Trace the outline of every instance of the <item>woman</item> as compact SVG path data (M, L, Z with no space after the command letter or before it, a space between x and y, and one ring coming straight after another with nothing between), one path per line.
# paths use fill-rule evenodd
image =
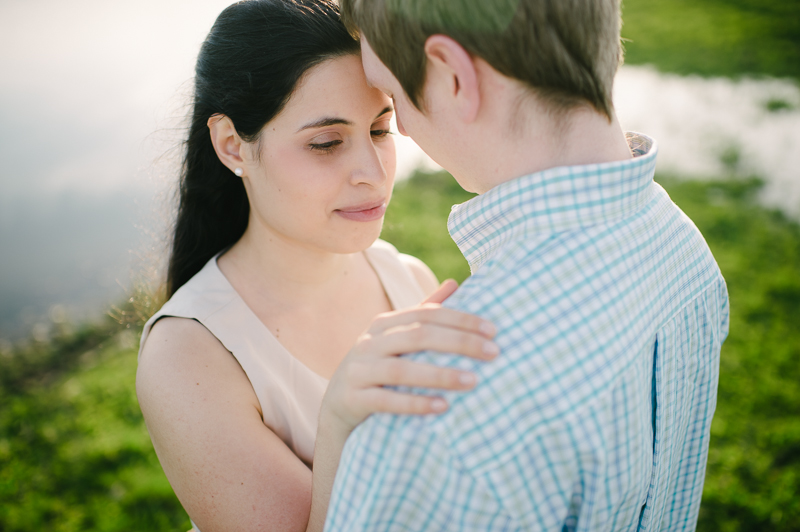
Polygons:
M181 198L168 274L169 302L145 325L136 389L158 457L179 499L200 530L321 530L340 453L348 433L370 413L435 414L448 408L442 399L405 394L382 386L397 385L464 390L475 386L474 375L450 369L423 366L394 356L404 352L432 349L488 360L497 355L490 323L437 306L455 287L451 281L440 288L428 267L377 240L394 179L395 152L389 133L392 105L386 96L366 84L359 57L359 44L346 33L333 2L317 0L252 0L232 5L220 15L202 48L197 62L195 99L181 183ZM428 295L429 305L402 310L420 303Z

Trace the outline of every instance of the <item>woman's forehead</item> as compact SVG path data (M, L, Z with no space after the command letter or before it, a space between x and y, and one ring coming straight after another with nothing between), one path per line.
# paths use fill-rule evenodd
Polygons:
M323 117L337 117L353 123L373 120L392 102L380 91L367 85L360 57L354 54L330 59L310 69L301 79L281 115L288 121L294 122L297 127Z

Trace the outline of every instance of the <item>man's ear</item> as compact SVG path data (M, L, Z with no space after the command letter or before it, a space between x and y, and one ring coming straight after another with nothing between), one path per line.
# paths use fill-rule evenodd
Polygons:
M473 58L458 42L451 38L443 35L432 35L426 41L424 49L429 63L429 79L435 77L454 100L457 111L462 120L469 123L476 119L481 102L478 74Z
M207 123L210 131L211 140L216 153L221 162L233 172L244 167L244 161L242 156L243 142L238 134L232 121L228 116L217 114L210 117Z

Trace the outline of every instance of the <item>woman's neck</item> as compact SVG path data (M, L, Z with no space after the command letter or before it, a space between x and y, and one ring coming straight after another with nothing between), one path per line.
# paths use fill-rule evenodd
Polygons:
M259 295L282 305L307 304L324 299L342 285L342 279L355 272L360 254L341 254L313 248L291 240L268 229L251 224L241 239L219 259L220 269L235 287L247 287L247 291L258 291Z

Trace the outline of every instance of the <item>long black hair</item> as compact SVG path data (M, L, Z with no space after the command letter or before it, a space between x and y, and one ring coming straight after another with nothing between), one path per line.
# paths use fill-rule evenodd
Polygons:
M207 122L212 115L221 114L230 118L241 138L247 142L256 142L264 126L283 109L301 76L310 68L328 59L359 52L359 46L340 21L338 6L330 0L244 0L231 5L220 14L203 44L197 60L193 109L180 180L178 213L175 225L167 276L167 293L169 298L216 254L240 239L247 226L249 215L249 203L242 181L220 162L213 147Z

